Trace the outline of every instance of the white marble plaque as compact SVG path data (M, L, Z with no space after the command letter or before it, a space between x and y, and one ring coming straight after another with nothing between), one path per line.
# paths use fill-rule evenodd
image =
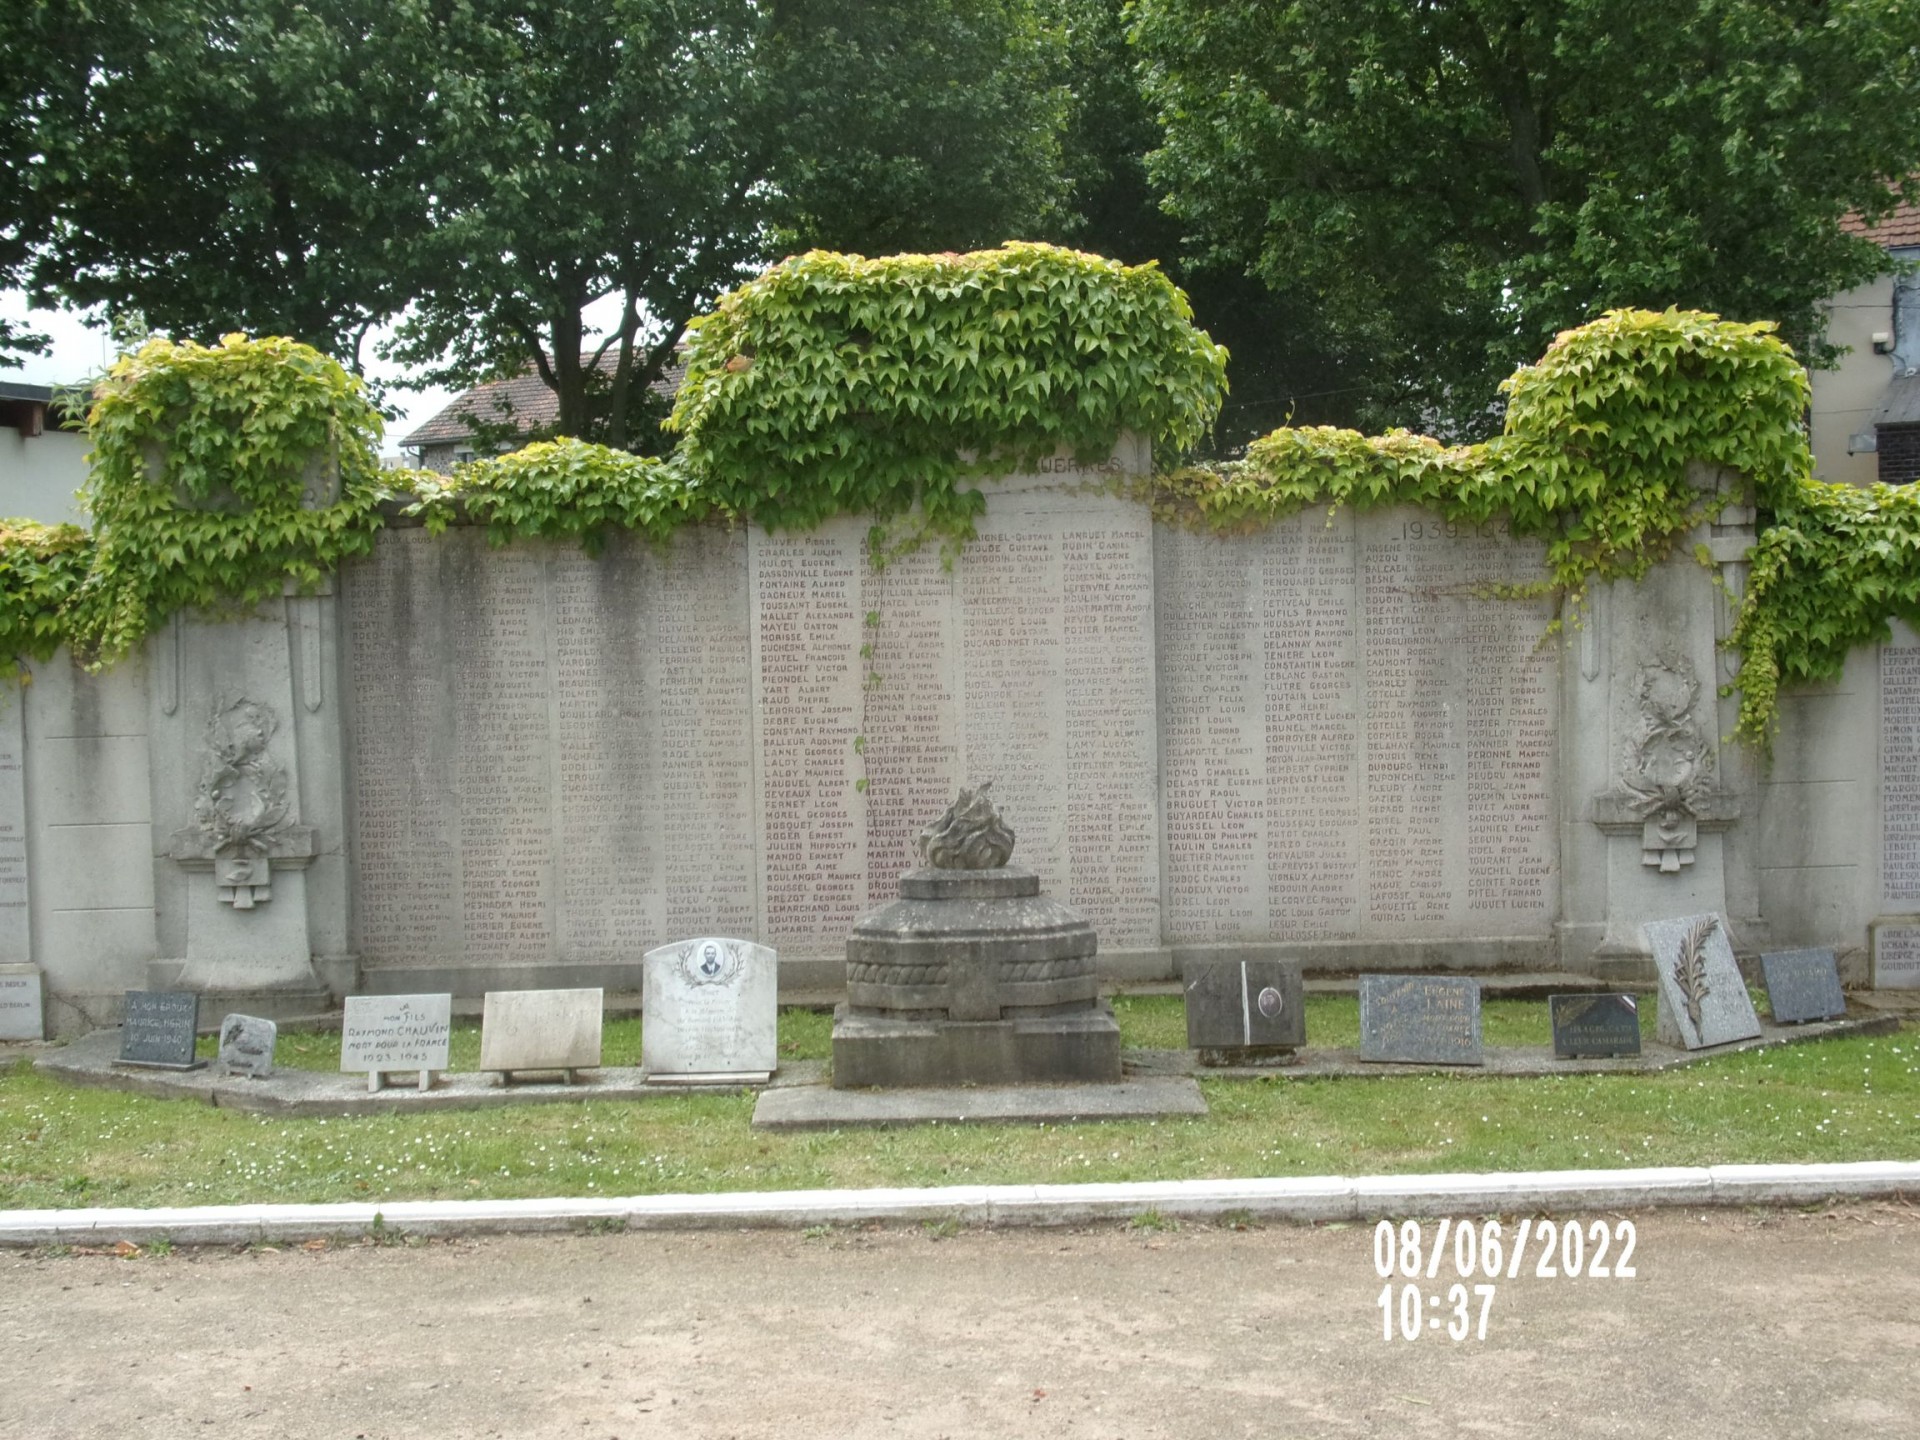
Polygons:
M504 1072L597 1068L601 1063L603 993L601 988L486 992L484 1001L480 1069Z
M0 965L0 1040L40 1040L44 1038L43 979L38 967L31 965Z
M644 960L642 1067L649 1079L767 1079L777 1067L777 955L772 949L747 941L715 937L680 942L649 951Z
M1920 989L1920 924L1899 924L1883 922L1872 926L1872 986L1876 989Z
M1920 902L1920 647L1887 645L1881 648L1881 788L1883 901L1890 908L1910 909Z
M443 994L348 996L344 1002L340 1070L347 1073L373 1073L409 1071L445 1071L449 1065L451 1021L451 995Z

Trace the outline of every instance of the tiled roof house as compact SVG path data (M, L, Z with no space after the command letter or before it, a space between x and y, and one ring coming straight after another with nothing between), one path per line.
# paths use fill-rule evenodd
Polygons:
M1811 437L1818 477L1829 481L1909 483L1920 479L1920 275L1895 274L1892 268L1867 284L1832 298L1827 304L1829 340L1848 349L1836 368L1812 374ZM1920 204L1904 204L1873 227L1851 215L1842 221L1843 229L1877 242L1893 260L1920 260Z
M512 435L522 438L544 432L558 417L558 398L531 367L519 376L485 383L465 392L399 442L402 449L413 453L420 468L443 472L481 452L475 434L477 428L509 425ZM685 376L685 365L677 358L649 389L671 402ZM602 360L600 369L610 373L617 359L611 352Z

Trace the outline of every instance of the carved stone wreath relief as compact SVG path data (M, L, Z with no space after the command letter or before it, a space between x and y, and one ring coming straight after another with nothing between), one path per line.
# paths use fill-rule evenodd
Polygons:
M175 856L185 851L212 860L219 900L240 909L250 909L271 899L270 858L288 835L288 777L284 768L268 752L268 743L279 725L270 708L244 698L229 703L223 697L215 702L208 727L206 763L193 806L194 825L176 834Z
M1629 797L1629 808L1642 822L1642 864L1672 875L1694 863L1700 819L1706 810L1714 766L1714 753L1697 715L1701 686L1689 661L1672 655L1642 666L1635 685L1636 721L1628 740L1621 782Z

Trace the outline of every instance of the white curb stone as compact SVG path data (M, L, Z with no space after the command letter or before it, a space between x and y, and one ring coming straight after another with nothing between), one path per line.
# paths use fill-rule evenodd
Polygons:
M1017 1226L1065 1225L1132 1218L1152 1211L1170 1218L1312 1221L1700 1205L1807 1204L1833 1199L1920 1193L1920 1162L1873 1161L1847 1164L1761 1165L1478 1174L1265 1178L1068 1185L1018 1185L502 1200L0 1211L0 1246L132 1243L216 1244L358 1238L375 1232L432 1236L578 1231L602 1223L631 1229L790 1228L875 1222L940 1222Z

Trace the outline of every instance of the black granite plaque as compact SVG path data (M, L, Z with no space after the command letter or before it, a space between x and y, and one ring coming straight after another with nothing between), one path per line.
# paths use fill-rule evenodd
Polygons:
M1772 1020L1779 1024L1799 1023L1845 1016L1846 1004L1833 951L1825 949L1806 949L1762 954L1761 962Z
M1186 962L1184 976L1188 1047L1202 1051L1203 1057L1233 1064L1240 1058L1293 1049L1305 1043L1304 996L1300 966L1276 960L1203 959Z
M1564 1059L1640 1055L1641 1033L1637 998L1630 993L1562 994L1549 997L1555 1057Z
M1482 1065L1479 981L1465 977L1365 975L1360 977L1361 1060L1365 1061L1459 1065Z
M119 1064L190 1070L198 1064L194 1056L198 996L189 992L154 992L130 991L125 994L125 1015Z

